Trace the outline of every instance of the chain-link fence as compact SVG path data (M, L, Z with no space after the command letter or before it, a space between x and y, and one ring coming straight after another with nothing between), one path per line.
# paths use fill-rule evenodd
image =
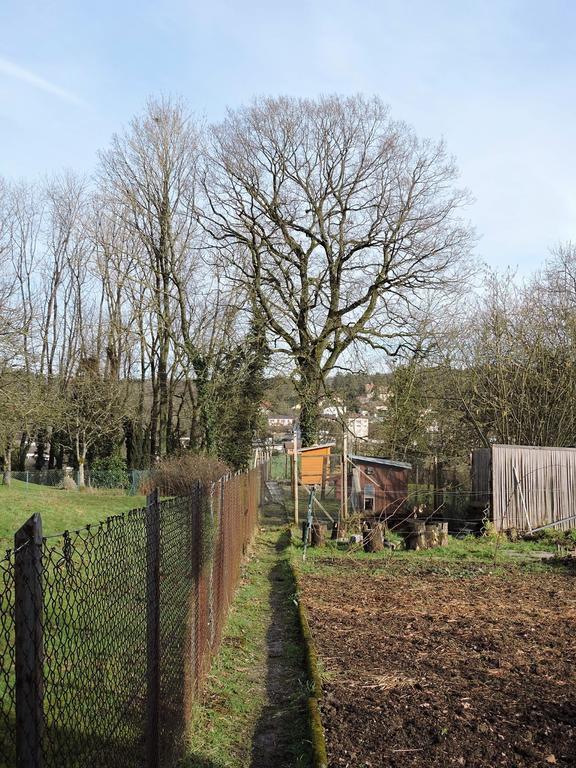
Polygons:
M15 638L14 615L15 589L14 553L10 550L0 561L0 587L1 591L0 600L0 767L11 766L15 764L16 747L15 738Z
M147 497L147 506L81 529L43 538L40 515L33 516L15 536L15 549L0 561L0 581L3 587L0 622L0 767L52 768L93 767L147 768L176 765L182 751L190 709L220 641L224 621L240 572L242 558L256 528L264 466L247 473L230 476L203 490L199 485L191 496L160 500L156 492Z
M114 490L123 491L129 495L137 495L140 491L141 486L147 481L150 475L149 470L127 470L122 473L100 469L88 470L84 471L84 482L87 487L100 490ZM78 490L80 486L80 479L78 470L38 470L14 471L10 473L11 479L25 484L27 488L37 485L58 488L64 488L68 490Z

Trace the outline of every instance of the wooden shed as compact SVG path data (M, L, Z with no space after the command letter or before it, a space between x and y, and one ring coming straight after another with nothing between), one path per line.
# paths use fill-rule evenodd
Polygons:
M393 515L406 501L408 494L408 472L411 468L411 464L378 457L349 455L348 486L350 490L350 499L351 509L356 513L363 514L367 517L382 517Z
M298 447L299 467L299 476L300 482L306 485L320 484L324 485L330 470L330 461L331 449L335 446L334 442L306 447ZM292 455L293 449L288 442L285 444L288 455Z
M497 530L529 530L545 526L553 526L563 529L576 527L576 500L576 448L565 448L507 445L496 444L488 448L473 450L471 471L472 491L472 504L477 509L483 507L489 509L489 515Z

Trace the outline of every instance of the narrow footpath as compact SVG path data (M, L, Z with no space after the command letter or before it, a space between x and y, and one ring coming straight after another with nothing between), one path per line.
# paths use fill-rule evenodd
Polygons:
M264 513L253 554L246 566L228 621L221 649L214 661L202 702L194 707L189 757L185 763L186 768L309 768L312 764L307 708L308 686L304 654L294 599L295 589L287 553L289 544L285 512L281 504L269 503Z

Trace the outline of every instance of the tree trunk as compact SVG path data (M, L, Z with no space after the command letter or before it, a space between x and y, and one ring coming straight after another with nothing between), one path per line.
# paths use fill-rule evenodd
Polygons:
M424 520L409 520L410 532L407 539L407 549L414 550L426 549L426 524Z
M64 458L65 454L64 451L64 447L62 443L60 443L57 448L56 461L56 470L62 470L64 466Z
M76 432L76 458L78 465L78 485L79 489L85 487L85 481L84 464L87 450L83 440L81 440L80 432Z
M438 524L434 523L426 524L425 531L426 544L427 548L436 548L439 544L439 535Z
M123 431L126 454L126 464L128 469L131 469L135 466L133 462L134 456L134 428L132 420L127 417L123 419Z
M168 344L166 338L162 343L159 362L158 371L159 406L158 413L158 453L161 458L167 455L167 434L169 426L168 421L168 376L167 372L168 350Z
M320 547L324 545L324 540L326 531L326 527L317 522L313 522L311 530L311 545L314 547Z
M39 471L43 470L45 463L45 452L47 439L47 435L45 430L42 429L38 431L37 435L35 463L35 469Z
M383 550L383 538L382 525L375 521L364 521L362 528L363 534L363 547L365 552L377 552Z
M153 370L152 379L152 400L150 412L150 425L149 429L150 443L150 463L153 464L157 454L158 416L158 386L154 371Z
M9 486L11 485L12 458L12 440L9 440L6 445L4 456L4 460L3 481L4 485Z
M84 460L83 458L79 460L78 473L78 488L85 488L85 473Z
M312 370L308 369L302 369L299 371L300 377L300 381L296 383L296 390L300 400L300 415L299 419L301 434L302 446L306 447L313 445L318 442L321 415L320 404L323 382L322 372L317 369Z
M18 451L16 466L16 471L22 472L26 470L26 462L27 454L30 443L30 439L28 433L24 431L21 436Z

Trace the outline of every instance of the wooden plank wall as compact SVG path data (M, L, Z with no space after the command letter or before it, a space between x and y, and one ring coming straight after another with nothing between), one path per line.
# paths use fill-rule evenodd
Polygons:
M576 448L551 448L505 445L493 445L492 450L492 517L497 529L510 529L527 530L529 518L532 529L576 514ZM558 528L568 529L574 526L576 521L559 523ZM520 481L521 494L514 475L514 467ZM528 516L524 508L522 493L526 504Z

